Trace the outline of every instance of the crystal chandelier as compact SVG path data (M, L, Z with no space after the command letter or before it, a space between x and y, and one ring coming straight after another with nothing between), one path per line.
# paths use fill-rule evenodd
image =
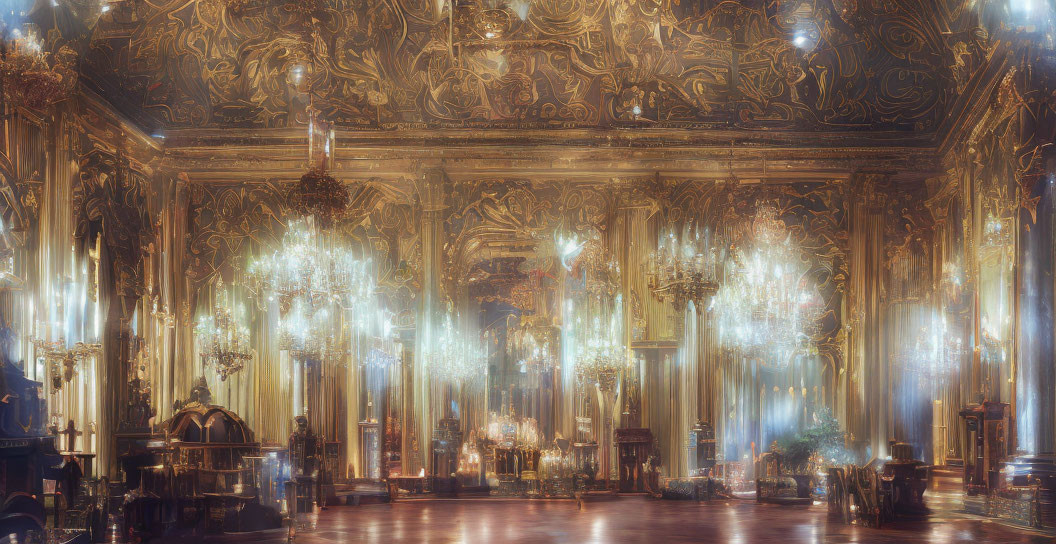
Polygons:
M302 299L296 299L289 311L280 319L279 325L278 346L281 351L290 351L295 358L302 360L308 359L315 360L320 360L333 357L337 338L331 333L334 329L330 320L331 316L328 308L315 309L309 303Z
M614 391L620 371L625 367L627 359L625 340L623 332L623 302L620 290L620 269L614 260L605 260L601 242L596 238L589 240L575 264L583 276L583 292L575 295L567 301L567 315L571 317L571 323L566 323L566 334L569 338L577 377L581 384L594 384L603 391Z
M220 279L216 286L216 295L211 314L200 318L194 330L199 343L199 353L204 366L212 365L223 381L243 368L252 358L248 327L244 325L244 312L242 308L232 309L228 292Z
M316 361L338 366L346 365L352 355L365 356L359 349L363 339L376 333L372 317L376 315L376 288L372 259L360 257L341 242L337 234L331 231L319 232L313 216L290 223L279 250L249 264L243 280L261 303L277 301L280 313L278 341L280 350L289 351L295 359Z
M724 270L724 279L709 308L714 313L720 344L724 349L773 367L786 367L796 355L813 355L818 352L814 338L822 308L820 296L806 284L808 268L790 238L786 227L772 204L762 203L750 223L750 238L742 244L734 245Z
M753 238L758 243L766 245L772 245L784 242L787 238L789 233L786 225L779 217L779 213L776 206L772 202L764 201L757 205L756 213L750 226Z
M725 256L725 245L720 237L715 237L707 228L702 231L699 227L687 225L681 232L671 230L661 235L658 246L658 250L651 255L648 264L648 284L651 291L659 300L672 302L676 309L684 309L690 301L699 304L716 292Z
M370 302L376 294L372 259L358 257L355 253L339 244L333 234L325 235L318 232L312 218L290 223L279 250L250 264L245 277L246 284L259 298L268 301L277 299L284 314L290 308L294 301L300 299L313 309L333 303L346 310L352 310Z
M544 323L534 323L527 321L522 325L510 330L506 345L508 355L516 361L522 372L534 371L538 372L552 369L556 363L554 352L553 329Z
M77 76L75 69L76 54L70 47L64 46L50 59L33 25L27 25L21 30L12 31L10 40L5 40L0 51L0 83L3 87L5 101L32 109L41 110L70 96L76 86Z
M78 367L94 357L102 353L102 344L78 342L68 347L66 341L62 339L52 342L45 341L40 339L34 339L33 343L36 349L40 351L46 364L51 367L52 385L55 390L61 390L64 383L68 383L76 377Z
M604 390L610 390L614 388L620 371L624 368L627 359L622 332L622 312L610 312L607 317L597 316L585 320L577 319L574 324L579 342L576 345L576 354L575 358L577 378L584 384L593 384ZM618 296L611 301L616 305L622 306L622 297Z
M488 358L486 347L479 337L474 337L456 329L452 315L447 313L442 324L427 344L426 353L433 375L441 381L452 384L461 384L486 374Z
M941 313L932 317L917 328L916 337L911 345L898 352L897 357L906 371L915 377L915 382L923 389L946 383L957 369L966 353L962 338L950 328L945 315Z
M45 311L38 316L35 305L30 300L30 311L33 327L28 337L37 351L36 356L42 359L49 368L53 389L57 391L75 378L79 367L102 353L102 346L99 341L101 318L97 296L96 276L92 272L94 268L84 262L76 279L64 278L51 288L51 295L46 298Z

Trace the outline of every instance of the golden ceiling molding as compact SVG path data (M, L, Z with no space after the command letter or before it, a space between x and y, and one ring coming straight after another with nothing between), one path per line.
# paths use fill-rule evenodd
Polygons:
M966 141L977 138L981 125L993 106L992 96L995 91L1005 78L1010 67L1012 51L1009 44L1003 42L982 64L967 83L963 92L959 94L957 101L951 105L950 114L937 133L936 145L938 154L944 158L955 152L955 148Z
M654 176L714 179L728 177L732 171L741 180L824 179L846 178L855 171L866 169L888 169L908 172L939 171L939 163L932 149L924 147L868 148L851 147L797 148L775 148L748 146L685 147L670 145L621 147L502 145L461 146L355 147L343 147L339 144L331 171L338 178L372 177L403 186L414 179L426 164L441 166L451 181L471 181L485 175L530 179L534 182L560 178L584 180L607 178ZM298 178L304 169L305 145L303 138L299 143L281 146L167 148L161 164L169 170L194 172L197 179L225 182L235 179L251 180L262 177Z
M445 17L431 0L388 3L317 4L311 11L285 9L283 2L262 2L251 9L229 10L220 1L161 0L130 4L130 9L100 17L84 63L84 77L97 87L110 90L122 111L139 117L145 126L294 126L304 121L305 94L287 77L294 66L309 66L315 103L338 125L378 129L466 126L524 128L678 126L700 129L732 127L759 129L796 126L831 131L888 128L931 132L944 114L949 71L944 42L938 28L950 27L946 12L908 0L856 5L854 20L868 20L871 24L853 25L829 4L763 3L733 1L689 4L630 0L536 0L523 14L510 7L473 12L477 2L459 2L453 15Z
M694 147L766 146L778 148L878 147L927 147L934 142L928 134L886 130L874 130L839 133L802 129L775 129L764 131L751 131L728 127L715 127L704 130L688 128L640 126L625 128L598 128L554 127L545 128L489 127L485 129L460 127L421 127L382 131L357 129L337 126L335 130L336 147L472 147L480 145L541 145L601 147L652 147L661 146ZM222 128L200 127L179 127L164 130L166 148L277 146L303 144L307 137L305 127L281 128L250 128L234 126Z
M141 127L117 110L108 102L93 91L81 85L76 101L77 106L74 110L80 129L86 133L114 143L120 138L124 138L123 146L127 149L143 149L157 154L162 151L162 142L146 133Z

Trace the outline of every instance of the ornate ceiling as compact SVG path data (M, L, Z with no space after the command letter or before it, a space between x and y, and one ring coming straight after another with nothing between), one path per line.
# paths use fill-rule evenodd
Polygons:
M83 78L121 111L144 128L223 127L286 127L304 123L308 98L339 126L369 129L460 127L514 128L651 126L693 128L932 131L940 124L971 60L978 46L954 29L965 14L925 0L456 0L453 15L446 0L125 0L111 3L84 41Z

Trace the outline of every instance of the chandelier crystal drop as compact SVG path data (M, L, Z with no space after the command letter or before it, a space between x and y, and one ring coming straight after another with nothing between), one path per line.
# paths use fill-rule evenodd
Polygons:
M789 235L787 228L772 204L762 203L750 223L750 238L733 246L724 273L724 278L709 307L715 318L720 344L726 351L757 360L769 367L784 368L798 355L817 355L817 348L814 339L822 307L820 296L808 285L807 276L809 269Z
M194 330L199 343L199 353L205 366L212 365L223 381L243 369L252 358L249 329L244 323L244 308L232 308L229 293L224 287L221 279L216 286L216 294L211 314L200 318Z

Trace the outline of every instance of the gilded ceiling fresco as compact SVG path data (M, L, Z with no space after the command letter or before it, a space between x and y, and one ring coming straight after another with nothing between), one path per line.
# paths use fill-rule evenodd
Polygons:
M821 130L933 130L942 119L955 70L939 10L912 0L796 0L455 0L452 14L448 0L154 0L117 3L93 28L82 67L85 79L144 127L286 127L304 123L308 101L339 126L369 129L456 127L594 127L787 128Z

